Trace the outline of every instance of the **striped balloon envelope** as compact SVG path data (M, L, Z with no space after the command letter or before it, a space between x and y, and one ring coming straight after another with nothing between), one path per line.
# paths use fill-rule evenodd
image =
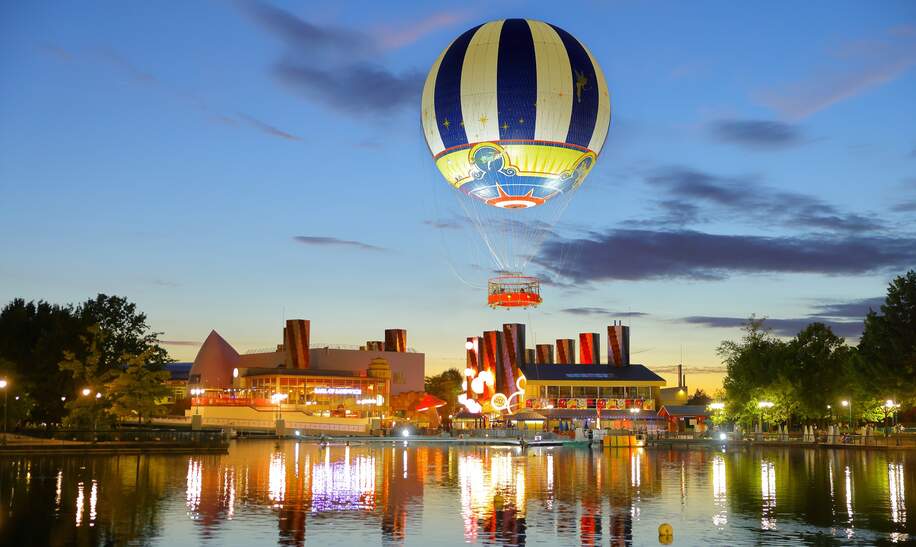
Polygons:
M533 208L573 192L593 168L606 139L611 116L610 97L603 72L589 50L568 32L544 22L522 19L508 19L489 22L466 31L441 53L431 68L422 93L422 123L427 143L441 173L451 185L465 194L489 206L506 209Z

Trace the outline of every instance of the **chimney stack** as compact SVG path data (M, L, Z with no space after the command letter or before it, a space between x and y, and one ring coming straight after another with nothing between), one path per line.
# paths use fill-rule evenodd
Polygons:
M556 339L556 358L557 364L575 364L575 350L576 344L574 339Z
M525 325L516 323L514 324L503 324L503 354L505 363L511 371L513 378L516 374L520 367L523 363L525 354Z
M503 368L504 368L502 347L504 343L502 331L484 331L482 339L481 356L482 369L489 371L494 375L494 391L502 391L505 383L504 379ZM492 392L485 390L485 396Z
M407 352L407 333L406 329L386 329L385 334L384 351L389 352Z
M309 368L310 320L294 319L292 320L287 320L284 330L284 345L287 353L285 363L286 367L290 369L305 369Z
M536 353L535 349L527 348L525 351L525 361L524 359L525 364L534 364L536 361Z
M608 326L608 356L609 366L616 367L630 366L630 330L628 326L624 326L618 321L614 321L613 325Z
M580 347L579 354L579 363L585 365L593 365L601 363L599 354L600 348L600 338L598 333L579 333L579 340Z
M536 358L535 360L536 364L554 364L554 349L552 344L536 344Z

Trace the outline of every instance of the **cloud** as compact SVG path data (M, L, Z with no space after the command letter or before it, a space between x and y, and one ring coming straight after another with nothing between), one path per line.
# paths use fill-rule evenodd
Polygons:
M320 103L336 110L356 115L384 115L418 103L426 73L415 70L394 72L376 62L378 51L406 44L424 34L457 20L458 15L446 12L408 25L397 31L384 31L377 37L356 30L313 24L289 12L261 2L252 1L241 3L243 13L259 26L280 40L285 48L282 55L273 65L271 73L278 82L310 100Z
M357 241L340 239L332 237L318 236L294 236L292 240L306 245L319 246L332 246L356 248L369 251L385 251L385 248Z
M809 195L779 190L763 184L754 176L725 177L689 168L674 166L657 170L646 177L646 181L655 189L661 188L668 197L655 203L663 213L660 218L641 222L645 224L667 226L682 226L708 220L697 205L713 206L716 210L715 218L721 219L725 213L741 220L751 220L769 225L777 223L833 231L860 232L880 229L883 225L879 220L854 213L844 212L818 198Z
M596 316L627 317L627 318L648 316L649 314L645 312L636 312L630 311L624 312L614 311L607 308L595 307L576 307L574 308L568 308L560 310L563 313L581 316Z
M457 230L462 229L466 224L462 221L457 219L435 220L428 220L423 220L423 224L436 229L445 230Z
M916 212L916 200L909 200L911 201L906 201L896 204L891 209L896 212Z
M772 330L775 335L790 337L794 336L810 324L816 322L823 323L831 328L834 333L839 336L856 338L862 335L863 321L838 321L812 316L803 318L779 319L765 318L763 326ZM741 328L748 322L747 318L711 316L691 316L681 319L687 323L716 328Z
M870 310L880 312L881 307L885 302L885 296L876 297L857 300L847 302L825 303L817 305L815 315L836 318L854 318L863 319Z
M364 52L369 51L372 45L371 40L367 35L353 30L328 26L320 27L304 20L287 11L263 2L247 1L238 4L251 20L290 46L301 48L310 55L320 52L338 54Z
M161 345L176 346L181 346L196 347L201 345L201 341L179 340L160 340L159 343Z
M396 28L382 29L378 36L379 43L383 49L396 49L413 43L425 36L441 29L446 28L470 19L470 13L462 11L444 11L433 14L418 21L414 21Z
M831 275L868 273L904 268L916 263L916 238L848 235L827 237L769 237L745 235L719 235L687 230L662 231L617 229L578 239L552 239L546 242L535 262L551 273L574 282L622 280L675 279L717 280L736 274L777 273L810 273ZM577 256L576 261L563 261L564 256Z
M196 95L181 91L162 81L153 74L141 68L113 49L105 47L92 51L86 58L111 66L135 83L149 87L172 98L177 99L179 103L204 115L210 120L233 127L242 126L253 128L264 134L288 140L301 141L299 137L252 116L240 113L234 116L215 111L206 100ZM43 45L40 50L50 54L65 62L76 59L77 55L55 45Z
M895 80L909 70L916 62L916 32L893 29L876 39L846 43L818 66L810 67L805 71L807 76L803 79L760 91L756 95L761 103L789 119L802 119L842 101L856 96Z
M384 114L410 105L415 106L419 103L424 77L422 73L415 71L409 71L402 74L396 74L382 67L366 63L328 68L314 66L293 60L287 59L274 66L274 73L278 80L307 97L338 110L354 114Z
M302 139L297 136L277 128L267 123L255 118L241 113L237 113L239 118L248 125L264 133L291 141L301 141Z
M754 149L776 149L789 147L802 142L800 130L794 125L777 121L728 119L715 122L709 127L713 137L720 141L734 144Z

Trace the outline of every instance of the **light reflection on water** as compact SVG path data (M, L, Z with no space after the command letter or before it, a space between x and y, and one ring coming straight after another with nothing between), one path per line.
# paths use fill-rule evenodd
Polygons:
M663 521L674 525L676 544L734 544L755 543L789 545L818 542L828 535L848 543L871 544L880 539L905 543L916 537L912 518L916 461L912 454L801 449L671 450L622 450L451 446L406 444L320 447L292 442L240 441L224 456L35 457L0 460L0 515L0 545L133 543L239 545L262 544L358 544L619 545L657 544L656 527Z

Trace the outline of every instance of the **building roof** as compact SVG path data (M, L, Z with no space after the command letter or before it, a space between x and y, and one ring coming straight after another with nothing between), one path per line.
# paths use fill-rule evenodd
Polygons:
M675 417L686 417L709 416L710 414L705 405L663 405L659 411L659 416L664 414Z
M636 364L620 367L611 367L606 365L558 364L547 365L541 364L526 364L521 367L523 373L529 381L590 381L633 381L664 382L664 379L643 365Z
M233 371L238 365L240 357L236 350L213 329L201 346L189 373L191 378L197 380L197 384L205 388L217 389L226 388L232 386Z

